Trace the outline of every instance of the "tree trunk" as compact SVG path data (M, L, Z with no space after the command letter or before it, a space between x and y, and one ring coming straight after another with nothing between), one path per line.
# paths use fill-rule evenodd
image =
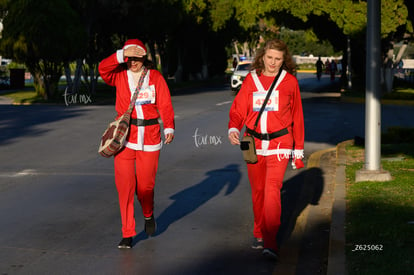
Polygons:
M175 82L177 83L182 82L183 77L183 73L182 56L181 49L180 45L178 45L177 52L177 68L175 74L174 73L175 78Z
M385 89L386 93L388 93L392 92L393 82L393 61L394 49L392 44L386 55L383 65L383 81L385 85Z
M44 81L43 83L42 77L40 73L36 71L30 71L33 77L33 79L35 90L37 94L37 95L41 96L44 100L48 100L48 96L45 90Z
M397 66L401 60L403 55L405 52L408 46L408 42L406 41L405 40L399 51L395 60L394 65Z
M158 44L155 41L153 45L154 51L154 59L153 61L156 68L157 69L161 71L162 71L161 58L161 57Z
M394 46L392 43L391 47L388 51L384 62L384 69L383 67L384 75L384 80L386 91L386 93L391 93L393 89L393 84L395 69L398 65L401 60L403 55L407 48L407 42L404 42L404 43L400 49L394 61L393 57L394 59Z
M236 54L237 62L238 64L240 61L239 54L238 45L237 47L238 42L236 41L234 41L234 45Z
M155 55L156 57L154 45L153 43L146 43L146 46L148 50L147 55L147 59L151 61L154 65L155 67L156 65L156 60Z
M202 79L204 80L209 78L208 65L208 49L209 48L205 47L205 42L206 41L202 40L200 42L200 49L202 62L201 75Z
M55 98L56 94L57 95L59 79L61 78L63 66L62 64L58 64L52 61L43 61L41 66L44 66L42 78L43 76L43 78L45 90L48 97L48 99Z
M81 78L82 70L82 59L77 59L76 61L76 65L74 74L73 85L72 93L78 93L80 89Z
M243 45L243 52L246 57L250 57L250 48L247 42L244 42Z
M90 64L89 67L90 83L89 87L90 91L88 92L91 94L95 94L96 90L98 72L98 64Z
M348 89L352 89L352 70L351 57L352 53L351 48L351 40L348 35L347 42L347 61L346 70L347 80L347 85Z
M169 76L168 64L168 57L165 50L166 45L162 42L161 43L157 43L158 48L157 46L159 57L159 62L163 76L167 80Z
M73 86L73 82L71 74L71 69L70 71L69 63L66 63L64 66L65 77L66 77L67 88L66 92L69 94L72 93Z

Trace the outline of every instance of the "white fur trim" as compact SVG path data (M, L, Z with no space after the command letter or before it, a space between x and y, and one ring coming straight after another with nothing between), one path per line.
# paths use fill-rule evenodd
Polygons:
M117 50L116 55L118 63L125 63L124 60L124 54L123 49L119 49L121 50Z
M230 135L230 133L235 132L239 134L240 134L240 131L236 128L230 128L228 131L228 135Z
M142 146L138 144L129 142L128 142L124 145L127 147L134 150L144 151L151 152L160 150L162 147L162 142L158 144L152 145L146 145Z
M269 150L257 149L257 153L258 155L267 156L274 155L278 155L278 158L283 159L290 159L290 158L292 151L291 149L275 149Z
M170 134L174 134L174 129L172 128L165 128L164 131L164 135Z

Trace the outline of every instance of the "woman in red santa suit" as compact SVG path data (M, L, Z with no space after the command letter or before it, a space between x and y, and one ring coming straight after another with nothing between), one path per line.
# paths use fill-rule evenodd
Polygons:
M153 211L154 205L154 189L160 151L162 144L158 118L161 117L163 124L165 140L165 144L171 143L174 137L174 113L169 90L165 80L159 71L148 68L147 72L137 98L134 109L131 115L131 123L129 133L124 147L114 158L115 181L118 192L122 224L122 239L118 246L120 248L131 248L133 239L136 234L134 212L134 195L136 194L140 203L145 221L145 231L148 236L154 234L156 227ZM146 59L147 50L143 42L137 39L129 39L122 48L100 62L99 69L100 75L107 84L116 87L116 102L115 107L118 119L128 108L131 98L137 86L141 75L149 63Z
M289 161L292 158L292 165L294 169L303 167L304 131L304 123L302 106L298 82L294 75L295 65L284 42L280 40L275 39L266 42L264 46L258 51L252 66L252 70L245 79L240 90L233 103L229 114L228 135L231 144L240 145L240 132L245 124L247 132L254 137L258 158L258 162L254 164L247 164L248 174L251 187L254 218L254 225L253 234L254 238L253 249L263 249L264 255L277 260L279 246L276 240L276 236L280 226L281 210L281 204L280 191L282 187L284 175ZM254 126L260 109L268 91L279 70L282 70L256 128Z

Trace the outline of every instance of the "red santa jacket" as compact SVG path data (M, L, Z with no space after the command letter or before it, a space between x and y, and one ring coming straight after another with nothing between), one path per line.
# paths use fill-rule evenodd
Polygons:
M297 158L303 158L304 140L304 123L302 105L299 87L297 80L294 76L283 70L280 77L276 84L265 110L262 114L255 132L264 134L276 132L287 127L289 134L270 140L265 140L255 139L257 154L265 156L278 154L280 156L289 157L292 153ZM240 132L245 124L248 128L253 129L261 106L268 90L274 78L262 74L259 76L253 71L246 76L241 88L233 103L229 114L230 120L228 125L229 133L233 131Z
M163 77L159 71L155 70L148 70L131 116L132 118L145 119L152 119L161 117L164 129L164 134L174 133L175 124L174 123L174 112L171 100L169 89ZM99 67L99 71L102 78L107 84L116 87L116 101L115 108L117 112L117 119L128 109L131 98L136 89L132 75L125 65L120 65L125 62L123 55L123 49L118 51L100 62ZM155 125L141 126L131 125L125 146L135 150L150 151L156 151L161 149L162 145L160 131L160 124Z

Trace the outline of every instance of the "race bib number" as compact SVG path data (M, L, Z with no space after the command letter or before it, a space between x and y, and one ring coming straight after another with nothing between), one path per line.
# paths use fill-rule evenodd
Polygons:
M141 89L139 93L135 104L138 105L151 104L155 104L156 94L154 85L151 85L144 89Z
M265 108L264 111L278 111L279 91L277 90L272 92L271 96L269 98ZM265 100L267 92L256 92L254 93L253 94L253 111L260 111L261 108Z

